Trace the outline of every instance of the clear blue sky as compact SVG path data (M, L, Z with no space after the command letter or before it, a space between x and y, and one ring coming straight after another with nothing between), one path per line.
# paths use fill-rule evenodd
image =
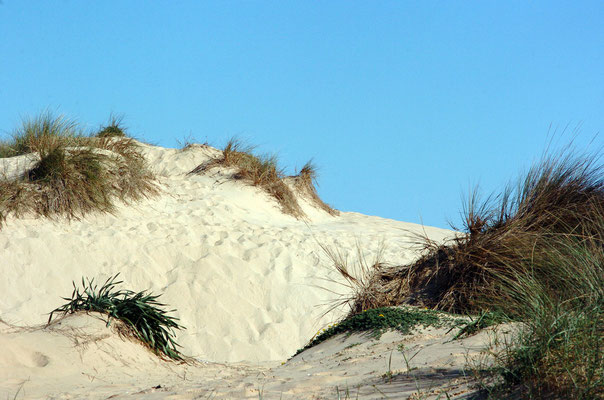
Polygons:
M220 146L234 134L260 146L258 151L279 153L283 165L294 169L313 157L320 168L319 189L324 200L341 209L446 228L447 220L458 221L462 195L477 183L487 192L496 190L542 153L551 125L559 130L581 126L577 143L584 144L604 129L604 1L183 1L51 1L3 0L0 5L0 133L7 134L20 123L21 118L48 109L77 119L93 130L112 113L123 113L133 135L169 148L188 135Z

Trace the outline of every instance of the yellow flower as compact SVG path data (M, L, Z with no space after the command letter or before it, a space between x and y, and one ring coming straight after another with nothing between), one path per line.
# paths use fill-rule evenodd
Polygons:
M379 314L379 317L386 317L382 314Z

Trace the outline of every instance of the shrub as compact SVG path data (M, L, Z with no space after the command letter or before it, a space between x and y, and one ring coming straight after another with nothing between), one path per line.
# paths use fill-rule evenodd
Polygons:
M55 313L59 313L63 315L74 313L80 311L91 311L105 314L110 317L107 322L107 327L111 322L111 318L119 320L126 324L131 329L133 334L137 338L150 349L157 354L171 359L180 361L184 360L183 355L178 350L179 345L174 341L174 330L184 328L176 322L177 318L167 315L166 311L162 309L165 305L157 301L158 295L149 294L143 291L138 293L128 290L115 290L116 286L122 283L122 281L116 281L118 274L108 279L100 288L90 279L87 284L82 277L82 291L73 283L74 289L71 298L63 298L69 302L55 309L50 313L48 323L50 323Z
M444 244L436 244L426 239L424 245L427 252L413 264L395 267L378 265L366 280L353 303L351 315L360 313L362 309L410 303L461 313L478 313L484 316L465 328L473 331L490 322L484 317L504 315L523 323L516 337L495 354L496 370L504 380L505 392L511 387L525 398L570 398L583 399L604 398L604 220L604 167L598 154L580 154L568 149L554 156L546 156L513 186L509 186L499 195L480 202L475 191L465 209L465 233Z

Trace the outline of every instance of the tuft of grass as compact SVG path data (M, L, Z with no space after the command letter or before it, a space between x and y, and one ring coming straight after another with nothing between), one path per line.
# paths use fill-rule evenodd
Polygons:
M114 198L124 201L137 200L157 193L153 175L149 170L136 141L125 137L89 137L82 135L76 123L61 116L56 118L46 112L37 118L25 120L22 127L15 131L12 141L4 143L1 152L13 156L29 153L37 154L39 160L18 179L0 179L0 224L9 215L20 216L31 213L43 217L63 216L69 218L77 218L93 211L110 212L114 209Z
M173 360L184 361L183 355L178 350L179 345L174 341L174 330L184 328L176 322L177 318L170 316L162 309L165 305L157 301L159 295L153 295L144 291L136 293L129 290L116 290L116 286L124 282L116 280L119 274L107 279L99 288L93 279L86 282L83 277L81 290L73 281L74 290L70 298L63 298L69 302L53 310L49 316L48 323L50 324L55 313L64 315L82 311L92 311L107 314L110 318L107 322L108 327L112 318L123 322L131 329L133 334L144 344L156 354Z
M394 329L404 334L410 334L415 327L420 326L432 326L439 327L451 325L452 326L459 324L459 321L453 318L449 318L434 310L408 308L386 307L381 308L365 310L360 313L349 316L337 323L320 332L302 349L298 350L297 354L326 340L336 335L343 333L351 334L355 332L368 332L374 338L379 339L384 332L390 329Z
M261 188L276 200L281 207L283 212L298 218L302 218L306 216L301 208L294 193L284 180L286 177L282 168L278 167L278 161L276 155L257 155L253 153L254 147L245 144L234 138L229 140L223 150L220 158L216 158L198 166L189 173L194 174L204 173L210 169L219 166L236 168L232 179L240 180ZM314 188L311 177L309 184ZM311 173L310 164L307 170ZM307 179L301 177L300 180Z
M318 208L323 210L331 215L338 216L340 211L334 209L321 199L316 189L316 182L318 174L316 165L314 164L312 160L309 160L301 169L297 175L289 177L293 179L293 186L299 193L305 196Z
M500 312L482 311L476 318L472 318L471 320L467 322L462 324L458 332L453 339L454 340L465 337L473 335L486 328L504 323L511 321L506 315Z
M111 114L106 124L102 126L96 134L96 136L101 138L114 137L125 137L128 135L126 134L127 130L123 123L123 115L119 115Z
M522 328L511 342L507 343L499 353L495 355L496 363L495 369L503 378L505 387L514 387L530 398L543 398L550 395L554 398L585 399L604 398L604 250L603 241L581 238L551 238L545 245L548 254L536 264L526 261L531 272L520 275L511 269L498 275L504 296L494 302L499 307L507 306L517 311L523 323ZM544 271L551 272L555 271L560 285L554 289L542 276Z
M35 117L29 117L24 119L21 127L13 131L11 140L0 142L0 158L6 158L31 153L52 151L53 148L72 146L82 139L81 130L76 122L67 118L62 115L55 117L49 112L45 112Z

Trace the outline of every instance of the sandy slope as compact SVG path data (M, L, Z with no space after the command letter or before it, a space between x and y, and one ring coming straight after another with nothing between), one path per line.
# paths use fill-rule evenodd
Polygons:
M307 220L298 220L281 212L276 202L258 189L228 179L228 171L215 170L205 175L186 175L195 167L217 153L212 147L198 146L183 151L144 145L144 154L157 174L162 191L162 195L131 205L120 205L114 215L94 215L72 222L35 219L9 219L0 232L4 277L0 282L0 318L8 324L0 336L3 346L12 350L0 357L0 381L10 382L1 387L9 394L21 380L31 379L23 388L33 387L59 370L66 371L49 390L63 392L65 380L85 388L97 379L112 380L109 370L124 378L122 374L169 377L165 371L172 368L150 357L146 351L118 338L96 340L84 352L90 353L101 342L105 347L89 362L74 363L79 356L82 361L82 343L74 347L74 339L55 326L36 330L16 328L44 323L48 312L64 302L61 297L71 294L72 280L79 281L83 276L103 280L119 272L125 288L137 291L145 289L164 294L161 300L177 310L175 314L187 329L179 333L177 338L185 353L203 361L220 362L248 361L246 365L203 364L203 368L181 367L203 375L204 380L222 380L225 374L233 377L250 376L249 368L271 361L283 361L301 347L322 327L340 316L338 311L320 318L326 308L322 305L336 298L328 289L347 292L345 288L328 279L337 279L318 243L335 248L354 257L358 241L369 259L378 251L380 240L386 243L385 261L401 263L417 257L412 245L415 234L427 233L434 240L441 240L453 232L445 230L347 212L335 218L302 201ZM0 170L10 175L33 162L27 156L0 160ZM106 336L107 330L102 323L86 334ZM89 320L77 316L75 324L91 325ZM263 368L253 367L256 373L263 373ZM74 386L67 391L81 394ZM334 385L326 381L314 385ZM94 370L78 371L85 366Z
M353 398L372 399L433 399L445 391L451 398L463 398L472 392L465 369L468 358L476 357L491 333L487 331L463 340L451 341L454 332L447 333L447 329L420 329L412 335L402 335L397 332L385 333L379 341L362 334L340 335L326 341L283 363L232 363L196 362L187 365L161 361L142 346L119 336L116 330L105 326L105 321L96 315L77 314L61 320L47 327L28 328L0 327L0 346L5 349L0 357L0 398L113 399L329 399L346 398L346 392ZM392 379L383 377L390 367Z

